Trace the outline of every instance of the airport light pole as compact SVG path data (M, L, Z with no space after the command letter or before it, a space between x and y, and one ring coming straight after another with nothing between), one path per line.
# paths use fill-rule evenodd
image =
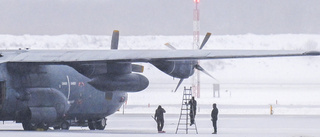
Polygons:
M200 29L199 10L198 5L200 1L201 0L194 0L195 6L193 12L193 49L198 49L200 48L199 35ZM195 71L195 75L193 76L193 80L192 85L193 93L194 97L196 94L197 98L200 98L200 75L199 70L196 69ZM199 60L198 63L199 65Z

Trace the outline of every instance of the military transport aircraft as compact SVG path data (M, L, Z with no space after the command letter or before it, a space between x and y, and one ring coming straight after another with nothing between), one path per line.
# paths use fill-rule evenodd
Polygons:
M119 31L114 31L111 42L111 50L27 50L0 50L0 120L5 121L15 121L22 124L24 130L35 130L39 128L46 130L50 127L57 129L69 129L70 126L87 126L92 130L103 130L106 125L106 117L116 112L127 99L127 93L141 91L147 88L149 83L147 78L139 73L143 72L143 66L131 63L138 62L147 62L152 64L165 73L173 77L180 78L179 86L183 80L193 75L195 68L206 73L196 60L205 59L216 59L270 57L301 56L313 56L320 55L317 51L304 52L300 51L272 51L252 50L118 50ZM200 47L202 49L209 37L208 33Z

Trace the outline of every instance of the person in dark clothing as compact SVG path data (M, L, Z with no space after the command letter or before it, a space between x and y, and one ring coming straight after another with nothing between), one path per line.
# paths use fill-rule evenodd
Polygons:
M192 98L188 103L190 106L190 115L189 113L190 117L190 126L194 124L194 121L196 113L197 102L194 98L193 96Z
M157 124L158 133L164 133L164 131L162 131L164 124L164 116L163 114L167 112L160 106L162 105L159 105L155 112L154 119L156 120Z
M218 113L219 113L218 108L217 109L215 102L213 105L213 109L211 113L211 120L213 125L214 131L212 134L217 134L217 127Z

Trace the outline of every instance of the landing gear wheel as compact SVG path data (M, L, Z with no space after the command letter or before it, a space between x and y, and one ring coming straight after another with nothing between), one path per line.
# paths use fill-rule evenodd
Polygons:
M24 129L25 130L29 131L36 130L37 129L37 125L36 124L29 121L24 121L23 120L22 125Z
M102 119L96 121L95 124L96 129L100 130L104 130L107 124L106 123L106 118L102 118Z
M95 122L91 120L88 120L88 126L90 130L95 130L96 129L95 124Z
M54 130L58 130L62 129L58 126L56 126L52 128L54 128Z
M90 130L97 130L95 129L100 130L104 130L107 124L106 123L106 118L101 118L103 119L95 120L88 120L88 126Z
M47 131L49 128L49 127L47 123L40 123L38 126L39 129L40 127L43 131Z
M69 130L70 126L70 125L67 121L63 121L61 124L61 126L60 126L62 130Z

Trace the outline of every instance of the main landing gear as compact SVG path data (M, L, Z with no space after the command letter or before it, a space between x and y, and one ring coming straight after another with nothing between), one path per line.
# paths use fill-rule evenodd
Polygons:
M60 123L60 126L54 126L54 128L53 126L54 130L61 130L59 129L64 130L69 130L70 126L70 123L68 121L64 121Z
M23 120L22 125L24 129L24 130L29 131L39 130L42 131L46 131L50 128L49 127L47 123L38 123L38 124L28 121L24 121Z
M95 129L100 130L104 130L107 124L106 123L106 118L101 118L103 119L93 120L88 120L88 126L90 130L97 130Z
M92 120L94 119L88 120L82 120L75 122L77 121L64 121L59 124L60 125L54 126L55 131L56 130L69 130L70 126L79 126L83 127L88 126L90 130L104 130L107 124L106 121L108 119L104 118L100 118L102 119L96 119Z
M81 126L83 127L88 126L90 130L104 130L107 124L106 122L107 120L106 118L103 118L99 119L83 120L82 122L78 121L78 122L73 121L69 121L65 120L54 124L55 125L51 124L50 127L54 126L53 127L53 129L56 130L69 130L70 126ZM49 124L45 123L34 123L28 120L22 122L22 127L23 125L24 130L28 131L32 131L36 130L41 131L47 131L49 128Z

